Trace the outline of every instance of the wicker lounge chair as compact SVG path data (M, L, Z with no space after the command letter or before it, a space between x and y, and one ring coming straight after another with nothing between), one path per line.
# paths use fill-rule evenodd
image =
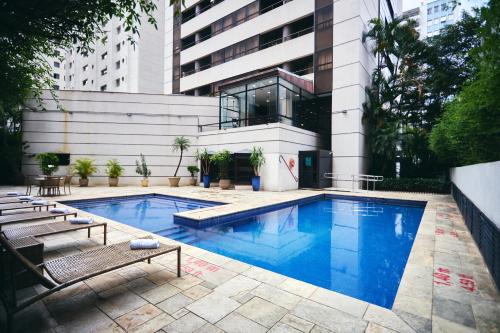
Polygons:
M11 229L6 229L2 231L2 232L7 239L14 239L26 237L36 237L52 235L66 232L80 230L84 229L88 229L88 239L91 235L91 228L100 227L104 227L103 241L105 246L107 242L107 223L99 222L94 222L90 224L73 224L67 221L61 221L52 223L33 225L27 226Z
M34 221L51 218L62 217L66 220L67 216L77 216L77 212L61 213L52 213L48 211L43 211L41 212L34 212L18 214L15 214L0 216L0 229L4 225Z
M0 198L0 204L20 203L29 203L29 201L22 201L18 198L20 197L2 197L4 198Z
M130 250L128 241L85 251L80 253L51 260L37 266L34 265L15 249L4 236L0 234L0 243L8 255L1 256L7 261L5 267L10 267L9 272L0 271L1 274L9 276L0 276L1 281L6 281L9 289L7 294L1 289L1 299L7 310L7 331L12 330L12 319L16 313L47 296L74 284L105 273L139 262L146 260L150 262L152 258L171 252L177 251L177 276L181 277L181 247L176 245L168 245L160 244L159 249ZM15 284L17 274L15 269L16 265L21 265L23 269L29 271L47 290L18 303L15 292L16 288ZM47 272L51 279L43 275L43 269Z
M25 209L32 209L36 211L37 207L40 212L44 206L48 211L49 207L56 207L56 203L49 203L41 205L34 205L30 204L26 205L25 203L12 203L10 204L0 204L0 215L3 215L3 212L7 211Z

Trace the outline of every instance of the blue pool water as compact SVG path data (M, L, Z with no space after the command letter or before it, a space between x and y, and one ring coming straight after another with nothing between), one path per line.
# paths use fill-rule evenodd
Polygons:
M225 224L198 230L173 224L172 213L214 205L213 203L180 200L169 198L145 197L105 201L81 201L68 204L86 211L171 238L254 265L391 309L424 209L424 204L391 204L347 199L329 198L282 208Z

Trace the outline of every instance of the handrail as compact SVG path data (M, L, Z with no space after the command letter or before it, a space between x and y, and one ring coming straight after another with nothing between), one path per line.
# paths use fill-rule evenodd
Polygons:
M280 161L280 164L282 159L285 164L288 170L294 179L296 183L297 182L298 184L299 178L294 175L290 167L283 156L283 155L280 154L279 157L279 163Z
M375 186L376 182L380 182L384 180L383 176L374 175L360 174L351 174L331 173L324 173L322 177L336 181L352 181L352 192L354 192L354 182L366 181L366 190L369 191L369 183L372 182L373 184L373 190L375 190Z

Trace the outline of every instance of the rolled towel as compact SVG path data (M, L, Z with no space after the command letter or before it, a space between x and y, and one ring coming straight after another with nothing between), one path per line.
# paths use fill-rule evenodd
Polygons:
M159 248L160 244L158 240L154 239L135 239L130 241L130 247L132 250L139 249L155 249Z
M56 208L51 208L49 211L52 213L65 214L69 213L69 209L64 207L65 208L61 207L54 207Z
M35 200L31 201L31 204L34 205L47 205L48 203L48 201L46 200Z
M17 198L21 201L33 201L34 199L34 197L32 196L20 196Z
M70 223L75 224L91 224L93 223L93 219L89 217L72 217L68 219Z
M19 192L11 191L12 192L7 192L7 196L18 196L19 194Z

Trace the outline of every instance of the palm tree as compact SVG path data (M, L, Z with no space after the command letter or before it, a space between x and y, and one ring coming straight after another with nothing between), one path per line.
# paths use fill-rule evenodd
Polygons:
M190 147L190 143L189 139L184 137L185 136L175 137L172 147L172 152L180 151L180 158L176 169L174 175L174 177L176 177L182 160L183 154L183 152L189 148Z

